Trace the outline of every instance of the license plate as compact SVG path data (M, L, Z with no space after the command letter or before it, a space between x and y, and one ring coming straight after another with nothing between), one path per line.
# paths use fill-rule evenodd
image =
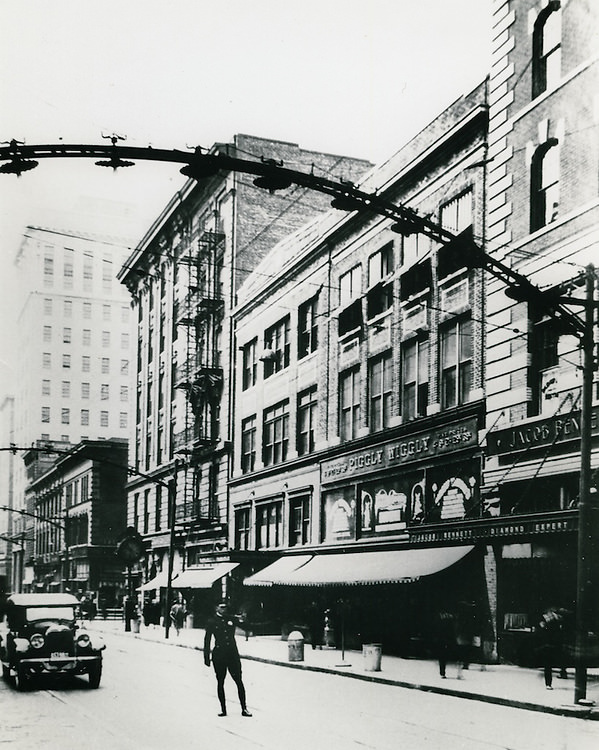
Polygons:
M65 652L54 652L52 653L51 654L51 660L64 660L69 658L67 653Z

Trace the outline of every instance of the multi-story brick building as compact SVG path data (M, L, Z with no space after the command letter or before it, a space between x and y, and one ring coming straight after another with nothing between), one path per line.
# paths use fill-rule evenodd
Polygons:
M137 400L132 460L145 477L132 477L129 486L129 525L135 527L145 538L148 551L137 572L144 591L161 593L163 607L167 596L165 581L169 563L178 578L173 585L183 590L197 623L201 623L232 566L228 543L228 491L232 441L232 396L230 362L234 343L229 313L236 300L236 290L272 245L330 205L325 197L298 187L277 194L257 188L247 175L222 171L198 180L190 180L165 208L118 274L133 296L138 321ZM354 180L371 165L364 161L301 150L298 145L239 135L229 144L215 145L212 150L245 159L273 159L299 170L323 169L340 178Z
M505 1L495 2L492 66L489 91L488 252L544 290L566 282L599 257L599 59L599 7L583 0L565 2ZM510 300L501 281L489 279L487 303L487 459L484 480L489 515L493 517L495 538L492 544L498 568L498 626L501 652L508 658L522 659L530 650L530 632L547 606L575 609L576 594L582 366L580 342L557 324L556 319L529 300ZM598 391L595 373L592 414L592 464L595 486L599 455L599 439L597 429ZM584 297L584 287L561 287L561 296ZM571 308L574 314L582 315L581 308Z
M382 639L385 649L407 652L429 635L436 610L459 601L476 602L491 652L494 640L483 551L473 549L472 541L456 544L461 529L480 519L481 450L478 433L484 423L483 378L484 337L482 272L468 269L458 253L387 218L333 211L278 244L241 288L234 316L237 356L233 476L230 482L231 548L257 571L236 594L251 608L284 627L303 622L312 601L335 617L343 607L346 644ZM454 234L469 228L484 243L484 187L487 115L485 83L451 106L379 168L371 172L360 187L411 207Z
M31 542L33 558L34 578L28 586L34 591L60 591L69 590L77 594L86 594L106 607L120 606L126 587L122 563L115 553L118 542L125 534L126 508L127 444L126 439L96 440L84 440L70 450L55 453L50 459L50 465L40 466L32 474L32 479L27 488L27 505L31 510L33 532ZM40 454L34 450L25 455L25 462L29 467L39 462Z

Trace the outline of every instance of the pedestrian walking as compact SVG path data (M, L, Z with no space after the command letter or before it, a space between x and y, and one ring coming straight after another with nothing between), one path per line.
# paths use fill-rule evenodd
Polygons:
M456 655L456 630L455 617L451 611L443 610L438 613L435 638L439 671L441 678L446 678L446 673L447 663L455 659ZM461 666L458 662L458 679L461 679Z
M237 686L238 695L241 708L241 715L245 717L251 717L252 715L247 708L245 688L242 679L242 671L241 662L235 638L235 631L238 626L245 629L245 624L236 617L230 614L227 603L223 602L217 605L214 618L208 621L205 632L204 647L204 661L206 666L210 666L211 660L217 680L217 695L220 703L221 711L218 716L227 716L224 682L228 671ZM211 652L211 642L214 637L214 646Z
M176 602L171 608L170 613L170 618L175 628L178 637L180 631L183 627L186 613L184 606L180 602Z
M315 601L313 601L308 609L307 616L307 622L312 650L317 648L322 649L323 638L324 634L324 614L321 609Z
M539 643L538 652L543 669L545 685L546 689L553 690L552 684L553 668L562 662L563 643L562 620L563 618L555 608L551 607L544 612L536 628L536 632Z

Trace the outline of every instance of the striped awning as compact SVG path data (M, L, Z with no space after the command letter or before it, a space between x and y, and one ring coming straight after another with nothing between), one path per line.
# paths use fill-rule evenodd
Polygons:
M290 564L294 558L283 558L244 582L250 585L272 585L311 586L409 583L445 570L466 556L474 547L469 545L462 546L408 549L385 551L319 554L306 559L300 566ZM287 559L287 569L283 566L273 567ZM257 577L260 582L251 581Z
M313 556L309 555L288 555L280 558L260 571L250 576L244 580L244 585L255 586L270 586L278 584L286 584L290 575L311 560Z
M222 578L236 568L240 564L233 562L221 562L210 568L189 568L181 572L175 579L172 584L172 588L181 589L189 588L194 589L208 589L218 580Z

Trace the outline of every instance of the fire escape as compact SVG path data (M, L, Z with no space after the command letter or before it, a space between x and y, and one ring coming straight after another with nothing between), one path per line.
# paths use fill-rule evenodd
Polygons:
M216 465L210 461L220 437L220 405L223 386L223 372L220 350L220 341L224 311L221 276L224 250L224 234L206 230L197 241L197 252L191 247L178 258L179 267L186 270L187 289L175 311L175 322L185 341L185 359L175 370L175 387L186 393L185 428L174 435L174 448L177 453L186 455L189 469L186 473L184 505L177 508L178 521L209 521L216 516L213 488ZM203 463L208 463L206 476L202 479ZM208 494L208 502L203 504L200 497ZM207 484L207 494L200 489Z

